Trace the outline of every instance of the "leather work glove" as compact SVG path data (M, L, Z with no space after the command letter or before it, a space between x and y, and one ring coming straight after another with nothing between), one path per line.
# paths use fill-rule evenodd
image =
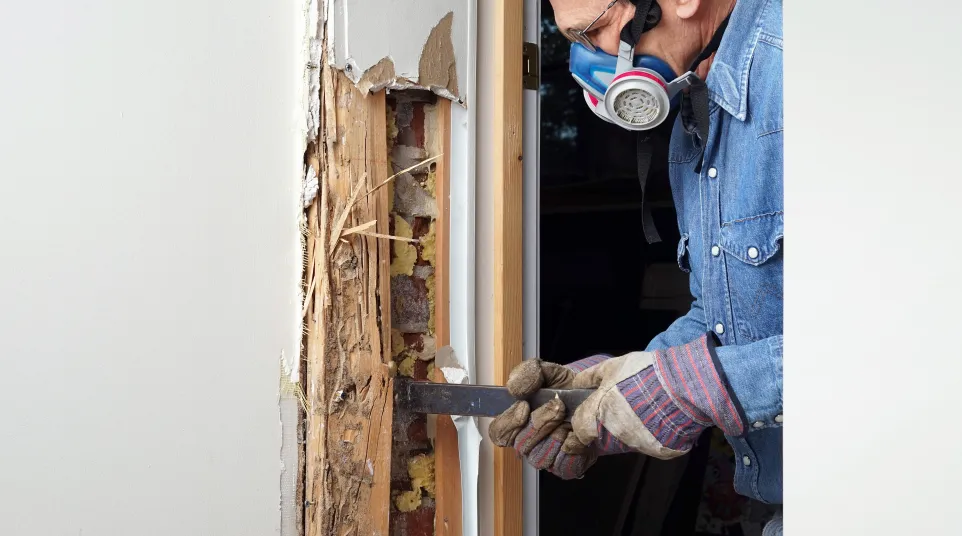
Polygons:
M661 459L669 459L688 453L701 433L709 426L719 426L728 435L741 435L745 430L745 418L725 379L714 352L714 336L706 335L685 345L651 352L634 352L619 357L593 356L565 366L538 360L525 361L511 372L506 387L518 401L491 422L489 436L495 445L512 447L534 467L548 471L564 479L580 478L599 456L629 452L638 452ZM541 388L567 389L574 388L592 388L597 390L575 410L570 423L564 423L565 408L561 399L555 399L532 411L524 399Z

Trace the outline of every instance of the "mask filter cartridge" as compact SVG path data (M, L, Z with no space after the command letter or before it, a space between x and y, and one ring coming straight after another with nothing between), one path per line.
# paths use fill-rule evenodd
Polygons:
M618 56L609 55L599 50L594 52L577 43L572 43L569 69L577 83L582 87L587 105L601 118L628 130L639 131L652 129L663 123L678 100L678 94L698 78L690 71L678 78L664 60L648 55L634 56L633 46L622 41Z

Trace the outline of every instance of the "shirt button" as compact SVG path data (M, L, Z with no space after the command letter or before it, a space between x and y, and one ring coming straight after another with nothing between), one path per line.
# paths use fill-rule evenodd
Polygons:
M717 170L715 167L711 167L708 171L708 176L711 178L716 178L717 176Z
M750 466L751 464L751 459L748 455L744 456L742 461L745 466Z
M780 414L774 417L775 422L780 423L784 422L783 421L783 416Z
M759 253L758 249L754 247L750 247L747 252L750 259L755 259L758 257Z
M724 327L722 323L717 323L714 328L715 332L720 335L724 333Z
M716 257L719 256L720 252L720 247L717 245L713 245L711 248L711 255Z
M757 421L753 423L753 427L756 428L762 428L764 425L764 423L760 421Z

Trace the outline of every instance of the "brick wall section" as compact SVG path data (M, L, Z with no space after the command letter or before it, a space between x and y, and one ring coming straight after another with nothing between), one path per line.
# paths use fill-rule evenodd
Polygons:
M390 183L392 198L390 230L393 235L418 239L416 244L392 240L391 292L392 296L392 355L399 375L425 381L432 371L435 351L433 314L434 256L434 227L437 215L434 181L435 164L431 163L399 176ZM392 500L390 522L390 536L434 536L434 497L433 450L428 434L426 416L407 413L395 408L391 474ZM393 174L435 155L429 147L437 127L434 112L436 97L428 92L402 91L389 94L387 100L388 153Z

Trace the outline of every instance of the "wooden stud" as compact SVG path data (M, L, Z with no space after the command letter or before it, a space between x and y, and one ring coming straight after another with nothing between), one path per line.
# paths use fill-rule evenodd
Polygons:
M384 91L364 97L342 73L324 67L322 72L320 141L312 144L308 158L317 164L321 187L311 215L310 239L314 297L307 309L307 400L308 405L305 530L307 536L388 534L390 503L390 468L393 404L390 359L390 241L358 232L341 237L340 231L374 221L377 235L388 235L388 188L369 196L359 196L359 192L370 190L387 179L386 115Z
M440 141L442 153L436 162L435 177L435 188L438 210L438 216L435 226L435 259L434 263L435 285L435 334L438 347L450 344L450 290L449 277L450 255L450 174L451 162L450 158L451 144L451 101L443 98L438 100L437 109L437 136Z
M495 0L495 60L498 64L495 77L493 126L494 141L494 256L494 379L500 385L506 383L510 371L522 361L523 313L522 305L523 285L523 243L522 84L523 0ZM521 536L523 531L522 500L522 462L511 449L495 448L494 455L494 536Z
M449 284L450 242L450 143L451 100L438 99L437 134L442 145L441 150L442 154L435 171L438 214L435 226L436 238L436 254L434 263L435 285L435 334L437 347L450 344L450 288ZM436 417L435 440L435 461L436 495L435 530L436 536L461 536L463 531L462 522L462 500L457 430L450 416L440 415ZM433 381L444 382L444 375L436 368Z

